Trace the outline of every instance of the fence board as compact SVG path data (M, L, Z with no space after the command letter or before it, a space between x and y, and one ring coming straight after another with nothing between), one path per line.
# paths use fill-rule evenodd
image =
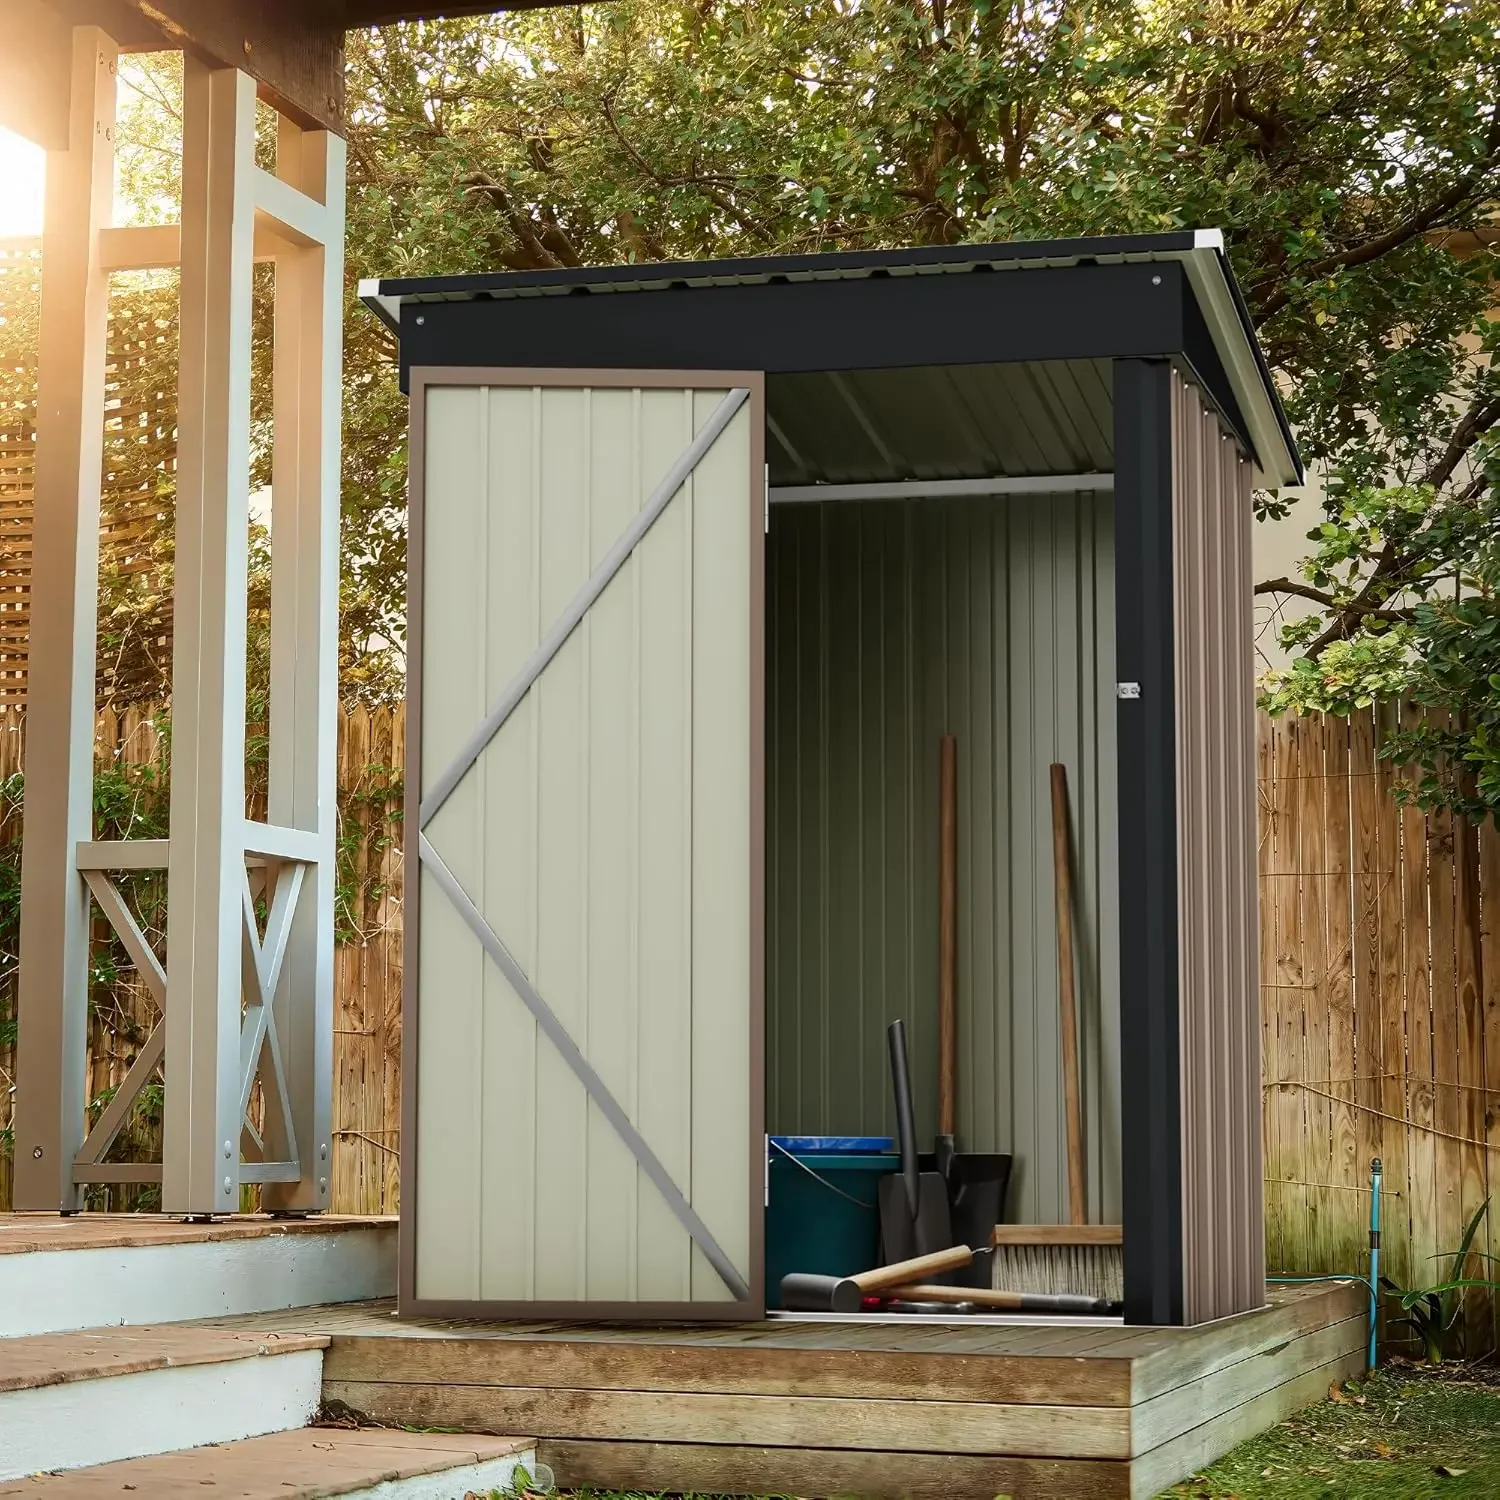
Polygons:
M1361 1167L1358 1146L1359 1132L1355 1096L1359 1067L1354 995L1353 906L1356 892L1352 861L1350 726L1347 720L1324 720L1324 809L1323 874L1326 942L1323 975L1328 1016L1329 1084L1330 1137L1329 1184L1322 1201L1325 1252L1330 1264L1347 1264L1362 1248L1346 1214L1347 1196L1368 1174L1368 1156Z

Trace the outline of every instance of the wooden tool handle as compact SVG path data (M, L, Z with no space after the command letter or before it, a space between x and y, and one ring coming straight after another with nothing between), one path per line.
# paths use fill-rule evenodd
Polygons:
M1083 1224L1087 1219L1084 1148L1081 1113L1072 920L1069 793L1066 766L1055 763L1051 765L1051 780L1060 1015L1060 1030L1067 1142L1068 1190L1070 1223Z
M864 1291L872 1292L881 1291L889 1287L919 1280L925 1276L960 1269L969 1265L973 1259L973 1251L966 1245L959 1246L859 1273L850 1279Z
M957 957L956 932L957 876L957 771L956 738L945 734L940 740L939 947L939 1062L938 1135L953 1137L956 1133L957 1019Z
M969 1303L978 1306L1017 1310L1021 1307L1023 1294L1014 1291L956 1286L905 1283L882 1290L888 1298L916 1302L931 1302L949 1304Z
M1041 1313L1106 1315L1113 1305L1103 1300L1074 1294L1053 1294L1029 1293L995 1289L916 1284L887 1289L881 1294L891 1300L948 1304L969 1304L977 1308Z

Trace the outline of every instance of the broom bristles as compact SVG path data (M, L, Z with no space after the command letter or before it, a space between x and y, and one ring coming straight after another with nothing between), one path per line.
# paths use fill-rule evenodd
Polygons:
M1123 1263L1120 1245L1001 1244L993 1250L992 1285L996 1290L1063 1295L1078 1295L1114 1302L1123 1301Z

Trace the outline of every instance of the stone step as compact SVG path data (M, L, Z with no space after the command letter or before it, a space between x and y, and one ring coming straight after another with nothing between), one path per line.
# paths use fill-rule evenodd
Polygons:
M315 1427L52 1475L38 1475L0 1485L0 1500L120 1500L124 1492L132 1491L147 1500L319 1500L335 1496L378 1496L380 1500L462 1500L465 1495L508 1489L519 1464L531 1471L535 1464L533 1439Z
M323 1352L330 1340L320 1335L274 1334L171 1326L151 1328L108 1328L64 1334L46 1334L0 1341L0 1480L11 1480L39 1471L73 1469L304 1427L315 1416L320 1398Z
M295 1220L248 1215L210 1223L192 1223L162 1215L135 1214L59 1216L59 1214L0 1214L0 1339L121 1324L147 1325L262 1312L395 1295L397 1225L395 1218L348 1218L326 1215Z

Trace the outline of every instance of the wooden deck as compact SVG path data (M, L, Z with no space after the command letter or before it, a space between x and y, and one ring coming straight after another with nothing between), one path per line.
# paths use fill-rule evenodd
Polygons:
M287 1235L329 1235L364 1229L393 1229L398 1221L392 1216L313 1215L304 1218L246 1215L204 1222L189 1222L178 1216L159 1214L80 1214L66 1217L55 1213L0 1213L0 1255L71 1250L134 1248L162 1245L235 1242Z
M537 1435L540 1455L565 1485L731 1493L905 1497L949 1500L1085 1496L1092 1500L1151 1496L1365 1368L1366 1297L1358 1286L1275 1288L1268 1309L1190 1330L1012 1324L975 1326L765 1322L714 1328L398 1321L391 1303L365 1303L222 1321L219 1325L330 1335L323 1394L379 1424Z

